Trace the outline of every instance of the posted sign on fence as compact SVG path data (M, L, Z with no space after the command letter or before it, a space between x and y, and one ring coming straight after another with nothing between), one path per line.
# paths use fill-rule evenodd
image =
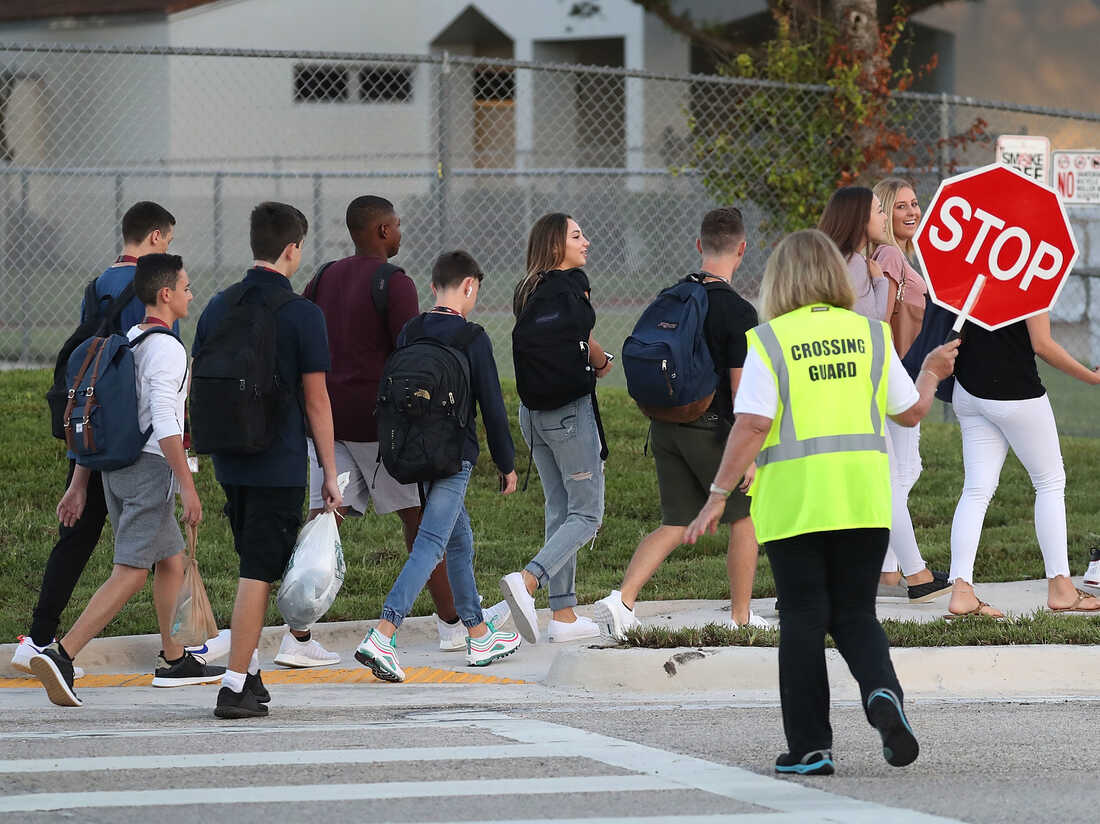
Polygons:
M1055 187L1065 203L1078 205L1087 204L1100 204L1100 150L1054 152L1052 165Z
M1051 153L1051 144L1049 138L1043 136L1021 135L1001 135L997 138L995 150L995 162L1006 165L1041 183L1048 184Z
M935 303L959 314L972 293L980 293L971 307L968 319L990 331L1047 310L1053 305L1079 252L1065 209L1054 190L1011 167L994 164L944 180L928 206L914 240L917 255L929 281L929 295Z

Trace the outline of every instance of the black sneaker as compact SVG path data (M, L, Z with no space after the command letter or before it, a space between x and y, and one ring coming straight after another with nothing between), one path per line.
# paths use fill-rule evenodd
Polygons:
M926 603L948 594L951 592L952 586L946 579L935 578L935 572L934 577L931 582L907 586L907 591L909 603Z
M790 753L783 753L776 758L775 771L782 774L813 775L832 775L835 771L835 767L830 750L819 750L809 752L801 757Z
M213 714L218 718L225 719L237 719L268 716L269 709L258 700L256 694L246 687L241 693L233 692L229 687L222 687L218 693L216 707Z
M259 703L266 704L270 702L271 696L263 682L261 672L258 670L256 674L246 674L245 685L245 691L250 691L256 698Z
M81 707L83 702L76 696L74 688L74 667L72 661L65 658L55 646L43 648L41 653L32 656L29 662L30 669L43 685L51 702L58 706Z
M919 745L907 720L900 701L895 693L889 689L881 688L872 692L868 699L867 710L869 719L879 732L883 743L883 754L886 761L893 766L901 767L912 763L919 755Z
M949 573L945 571L939 570L931 570L934 580L944 581L944 582L948 581L949 577Z
M186 651L182 657L169 665L162 650L158 655L157 662L152 683L152 687L174 687L209 683L219 681L225 672L225 667L207 665L204 660Z

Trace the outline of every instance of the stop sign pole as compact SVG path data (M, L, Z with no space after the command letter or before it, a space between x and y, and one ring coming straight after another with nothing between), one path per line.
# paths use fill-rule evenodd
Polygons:
M995 164L945 179L930 202L914 238L916 252L928 282L929 296L936 304L958 314L951 337L957 337L967 319L990 331L1049 310L1056 300L1077 257L1078 247L1062 202L1053 189L1007 166Z

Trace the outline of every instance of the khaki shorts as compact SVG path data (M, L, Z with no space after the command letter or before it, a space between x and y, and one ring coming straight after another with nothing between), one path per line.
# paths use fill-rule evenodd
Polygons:
M655 459L662 515L662 526L687 526L693 521L707 500L710 486L720 465L730 425L720 422L716 425L690 423L680 424L651 421L650 447ZM725 525L749 516L750 498L738 489L733 489L720 522Z
M350 473L349 482L343 493L344 506L349 507L349 515L360 516L367 512L368 505L372 500L376 514L384 514L404 509L422 506L417 484L401 484L392 478L381 463L377 461L379 443L352 442L336 440L335 445L335 459L337 474ZM320 509L324 506L321 493L323 474L318 464L312 440L307 439L310 475L309 509Z

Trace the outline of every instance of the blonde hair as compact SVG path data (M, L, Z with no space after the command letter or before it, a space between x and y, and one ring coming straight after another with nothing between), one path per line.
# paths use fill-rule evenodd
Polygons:
M849 310L856 300L849 281L846 265L836 244L824 233L815 228L793 232L781 241L767 261L761 288L763 316L767 321L813 303L824 303Z
M915 188L911 182L899 177L889 177L880 181L874 186L873 191L878 198L883 209L888 216L886 223L886 236L890 244L900 249L907 258L912 258L914 251L912 239L907 240L904 246L898 241L894 233L893 210L897 197L898 192L903 188L909 188L915 192ZM873 244L872 254L880 246L885 244Z
M559 268L564 259L567 229L571 216L564 213L549 213L539 218L531 228L528 240L526 262L526 275L516 285L513 297L513 314L518 317L530 296L541 282L545 272Z

